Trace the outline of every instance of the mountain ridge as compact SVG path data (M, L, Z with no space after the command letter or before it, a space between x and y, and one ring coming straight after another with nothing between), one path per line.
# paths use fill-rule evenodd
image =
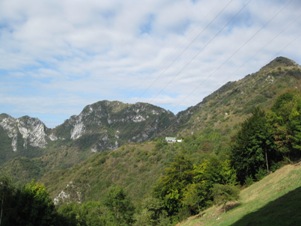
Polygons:
M47 128L43 122L37 118L26 116L15 118L4 113L0 115L0 127L8 133L9 139L12 139L11 144L12 150L16 152L18 148L18 140L21 136L24 148L27 149L27 146L43 149L52 142L61 141L72 141L85 140L91 150L95 151L110 150L114 149L127 142L142 142L166 134L172 134L180 136L185 136L201 130L208 124L211 124L214 128L218 128L218 121L231 120L232 115L244 110L243 114L247 113L256 104L268 103L272 99L277 92L272 90L279 79L283 80L283 76L278 75L290 75L300 79L301 67L294 61L281 56L276 58L264 66L257 72L246 76L242 79L228 82L206 97L199 103L186 109L176 114L157 106L147 103L139 102L132 104L115 101L102 100L85 106L78 115L74 115L67 119L61 124L53 128ZM214 112L218 105L225 105L224 112L216 112L213 115L210 111ZM236 109L235 105L240 106L245 105L249 109ZM297 87L298 83L291 81L289 85ZM258 92L257 96L253 94L253 90ZM97 143L90 141L98 139ZM250 103L244 103L247 99ZM245 118L241 116L241 121ZM280 81L284 83L289 81Z
M160 140L167 136L175 136L187 139L195 139L195 148L201 148L218 150L222 146L227 146L241 123L247 118L254 107L268 108L280 94L290 89L301 90L301 67L292 60L282 57L278 57L256 72L250 74L239 80L226 83L214 92L206 97L198 104L176 114L155 105L140 102L133 104L124 103L119 101L102 100L85 106L79 114L72 116L60 125L52 129L47 128L41 120L25 116L16 119L6 114L0 114L0 169L2 164L16 158L21 157L38 160L37 167L43 166L47 170L68 168L86 159L96 152L111 151L130 143L140 143L156 139ZM218 141L210 139L210 134L218 137ZM6 133L9 127L12 134ZM38 131L38 133L28 134L33 131ZM24 161L20 160L24 166Z
M92 136L98 136L98 142L93 142L89 145L92 151L98 151L109 150L115 149L125 142L140 142L148 140L152 138L163 129L165 129L174 120L175 116L172 112L151 104L139 102L132 104L123 103L119 101L110 101L104 100L85 106L80 114L72 116L63 123L52 129L48 128L40 119L27 116L16 118L4 113L0 117L0 128L5 131L10 139L12 139L11 145L12 151L17 152L20 147L18 147L18 141L24 144L24 149L30 149L28 146L44 149L49 143L59 141L63 142L74 141L81 139L88 139ZM130 125L135 123L135 127ZM23 139L21 142L19 138Z

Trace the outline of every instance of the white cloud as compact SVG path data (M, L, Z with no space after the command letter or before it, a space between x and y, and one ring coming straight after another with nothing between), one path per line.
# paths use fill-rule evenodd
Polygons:
M300 36L300 4L298 0L276 1L271 0L265 1L255 0L247 2L242 0L226 1L154 0L140 1L136 0L132 1L63 0L41 1L1 0L0 5L0 76L4 78L0 80L3 112L19 115L23 113L40 116L42 120L52 126L59 122L49 118L49 112L61 119L68 115L77 114L86 104L105 99L128 102L141 101L150 102L170 109L176 112L198 103L206 96L228 81L240 79L246 74L254 72L278 55L288 56L300 63L301 57L297 40Z

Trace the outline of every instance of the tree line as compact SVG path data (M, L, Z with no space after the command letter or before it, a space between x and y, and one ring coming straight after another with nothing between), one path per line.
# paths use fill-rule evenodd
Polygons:
M6 177L2 177L0 180L0 226L76 226L88 226L121 225L132 225L134 221L133 215L135 210L134 207L126 195L122 188L116 187L112 187L106 198L104 203L96 201L86 202L82 204L78 203L74 203L64 204L60 206L55 206L51 198L44 185L33 181L21 187L15 185Z
M297 92L292 91L279 96L270 110L264 111L259 108L254 109L251 117L246 120L242 125L234 140L231 150L230 159L233 167L236 171L237 175L237 179L240 184L243 184L249 181L259 180L265 175L286 163L298 161L301 156L301 95Z

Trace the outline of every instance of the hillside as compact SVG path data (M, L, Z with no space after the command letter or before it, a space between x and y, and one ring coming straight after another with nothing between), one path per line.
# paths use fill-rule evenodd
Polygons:
M222 134L234 134L239 123L240 123L247 118L254 107L261 107L264 109L268 109L278 96L289 89L301 90L301 67L293 61L284 57L278 57L262 68L258 72L248 75L242 79L234 82L229 82L213 93L205 98L198 104L178 114L177 117L178 122L177 127L178 134L181 136L186 136L190 134L198 134L209 128L217 130Z
M301 219L300 211L301 205L301 182L300 178L301 174L301 164L289 165L285 166L261 180L246 188L241 191L239 203L233 206L234 208L225 213L217 206L212 207L204 211L197 216L192 217L181 223L177 224L177 226L206 226L229 226L262 225L260 226L269 225L281 226L286 225L300 225Z
M79 115L75 115L66 120L63 124L53 129L47 129L40 120L27 117L16 119L2 113L0 119L0 152L1 156L0 169L1 173L9 176L20 183L25 183L33 179L43 182L57 203L69 202L102 201L111 187L118 185L122 187L137 207L141 206L144 199L151 195L153 187L171 161L178 155L184 155L194 164L198 164L209 156L214 155L222 159L227 155L231 139L240 127L240 123L247 118L254 107L270 108L278 96L289 90L301 90L301 67L285 57L278 57L255 73L249 75L238 81L228 83L207 97L197 105L175 115L161 108L145 103L127 104L116 101L102 101L86 106ZM183 143L167 144L164 140L165 135L183 137Z

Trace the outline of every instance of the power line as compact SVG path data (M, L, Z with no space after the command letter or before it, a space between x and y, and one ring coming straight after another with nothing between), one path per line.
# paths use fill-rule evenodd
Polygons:
M201 35L202 34L207 30L228 7L233 0L230 0L216 15L199 33L189 42L186 46L171 62L171 63L166 66L159 74L155 79L144 91L140 96L142 96L158 81L161 76L162 75L170 69L172 65L174 65L185 52L196 42Z
M252 40L256 37L255 36L259 34L271 21L275 19L277 15L293 1L291 0L289 2L282 7L264 24L249 38L248 38L246 42L245 42L238 48L223 62L213 71L205 78L205 80L211 77L212 77L212 75L224 65L235 55L245 46ZM187 98L193 94L197 89L200 84L197 84L199 85L195 87L185 98Z
M156 96L151 99L153 99L161 94L174 80L178 78L178 77L193 61L200 55L203 50L207 48L212 41L229 25L234 20L236 16L240 14L243 10L251 1L252 0L250 0L245 4L244 4L236 14L226 23L224 25L220 30L218 30L210 40L206 42L200 50L190 58L190 59L170 80L168 84L163 87L157 94Z
M172 65L174 65L185 52L192 46L207 29L216 21L229 6L232 2L234 0L229 0L223 7L208 24L199 32L197 34L186 46L171 62L171 63L166 66L159 74L155 79L144 91L140 96L142 96L158 81L160 77L170 69ZM156 96L160 95L163 92L164 88L161 89L161 90ZM125 125L119 130L126 129L127 126ZM187 65L183 67L181 71L182 71L187 67L189 63ZM175 78L168 82L171 83ZM176 74L178 75L182 72L180 72ZM245 6L243 8L247 6L245 4ZM197 55L193 57L197 57ZM251 0L247 1L250 2ZM167 87L166 85L165 88Z
M288 3L283 6L280 10L276 11L276 12L266 23L262 25L262 27L257 30L250 38L248 38L246 42L245 42L237 49L223 62L219 65L219 67L209 74L206 78L207 79L213 75L213 73L217 71L235 55L245 46L253 39L254 39L257 34L262 30L273 20L279 15L279 13L291 3L291 1L288 2ZM196 88L192 90L193 91L182 99L186 99L190 96L195 92L197 88L200 84L196 87ZM292 41L285 45L285 47L281 49L283 49L285 48L295 41L299 37L295 37ZM277 37L287 29L287 26L286 29L285 29L279 33L274 37L271 39L273 40ZM163 133L169 129L168 127L167 129L161 132L162 133ZM223 101L221 100L215 105L217 105ZM264 45L265 47L268 43ZM172 127L173 125L169 126ZM278 52L280 52L279 50Z
M263 48L269 45L277 39L278 37L289 29L291 24L293 24L297 18L298 17L292 17L292 18L289 23L288 25L287 23L285 29L283 29L276 35L270 40L269 40L262 46L250 57L246 60L234 70L230 73L232 74L235 74L239 69L252 59L261 51L259 50L265 49ZM277 56L279 52L278 52L274 55Z

